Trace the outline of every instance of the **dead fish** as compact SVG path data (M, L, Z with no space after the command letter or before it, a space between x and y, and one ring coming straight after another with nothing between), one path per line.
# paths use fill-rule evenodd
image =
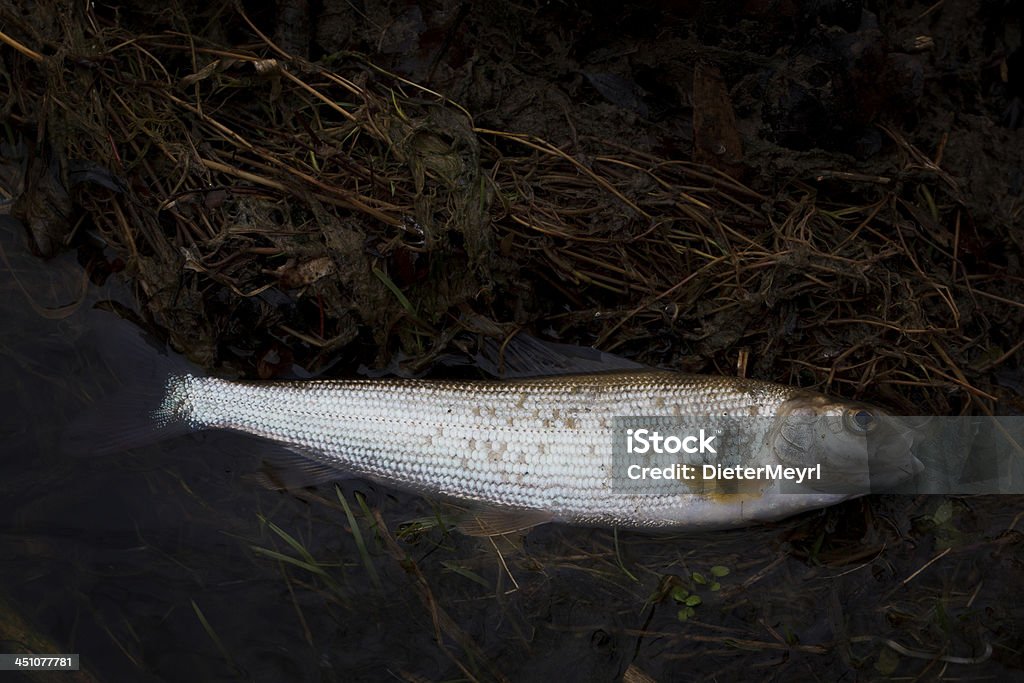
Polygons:
M270 440L289 455L288 469L305 485L355 475L398 488L458 502L472 510L458 527L475 535L494 535L550 522L648 529L719 528L763 522L830 505L906 481L924 468L912 453L912 436L890 428L887 414L878 408L785 385L731 377L691 375L648 369L618 356L531 339L505 347L513 358L537 359L535 370L551 376L480 381L379 378L342 380L238 381L201 376L174 356L161 355L132 329L127 337L107 320L97 328L120 339L101 344L133 369L128 387L78 423L75 451L112 452L177 434L210 429L242 432ZM678 436L678 450L654 458L624 449L628 433L640 440L639 424L656 429L668 422L693 428L692 437ZM667 463L697 474L690 478L632 478L646 466L650 475Z
M492 536L549 522L645 529L695 529L732 527L773 520L868 493L867 474L872 487L895 485L915 475L922 467L911 453L912 439L901 432L878 438L887 414L879 409L785 385L732 377L689 375L647 368L508 380L437 380L382 378L345 380L233 381L178 371L167 373L158 403L146 409L147 429L167 435L207 429L230 430L265 438L297 454L295 467L316 482L338 477L340 471L402 489L458 501L474 511L459 526L464 533ZM700 474L693 480L638 482L628 477L621 456L614 454L616 434L639 419L660 417L694 421L703 431L698 453L696 437L678 457ZM723 466L767 469L779 476L715 481ZM797 480L780 478L785 468L819 474ZM727 432L736 438L732 461L721 450ZM822 471L831 476L832 490L820 481Z

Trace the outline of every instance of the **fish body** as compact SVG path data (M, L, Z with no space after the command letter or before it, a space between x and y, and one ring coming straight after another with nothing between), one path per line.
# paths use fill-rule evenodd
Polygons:
M891 443L885 453L872 452L859 433L839 433L840 443L818 444L819 439L798 425L780 428L771 418L790 416L849 418L868 423L882 411L784 385L743 379L643 370L501 381L449 381L394 379L321 380L293 382L242 382L177 373L168 378L163 403L152 415L160 426L184 423L190 429L226 429L251 434L282 444L314 462L400 488L453 499L479 509L527 515L530 525L545 521L634 528L722 528L781 518L801 511L830 505L866 491L819 492L807 481L782 491L777 481L757 481L729 494L682 482L666 491L629 490L614 481L613 432L622 420L647 416L694 417L709 434L748 418L744 464L764 466L835 464L857 474L870 463L876 476L893 459L889 480L909 478L915 465L906 466L909 442ZM694 466L714 462L715 454L687 454Z

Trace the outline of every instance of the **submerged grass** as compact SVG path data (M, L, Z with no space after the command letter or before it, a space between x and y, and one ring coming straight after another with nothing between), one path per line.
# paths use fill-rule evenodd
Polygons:
M230 652L207 619L195 600L190 600L192 608L204 630L210 638L228 665L236 672L241 672Z
M260 521L298 554L298 558L275 550L255 545L249 546L253 552L302 569L316 576L325 586L332 593L344 602L347 593L338 582L331 570L339 568L341 563L326 563L316 560L304 544L271 521L260 515Z
M335 485L335 490L338 500L344 511L348 522L348 526L355 542L364 566L374 586L379 590L383 587L373 561L367 550L360 528L347 501L339 488ZM361 500L360 503L366 511L365 504Z

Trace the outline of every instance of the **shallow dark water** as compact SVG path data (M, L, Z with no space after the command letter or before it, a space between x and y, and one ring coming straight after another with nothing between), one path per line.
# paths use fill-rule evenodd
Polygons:
M95 681L281 680L621 680L631 665L658 680L770 680L979 679L1018 676L1024 667L1024 606L1009 598L1022 583L1020 498L872 497L770 526L695 536L652 536L556 526L534 530L522 541L483 541L430 530L408 540L393 540L403 522L450 513L450 508L355 480L338 484L365 543L365 555L332 486L293 496L266 491L246 478L258 468L262 444L232 435L191 436L108 456L80 458L63 447L65 428L114 389L114 377L133 369L109 366L91 342L89 304L109 296L129 303L128 291L114 282L102 290L89 286L87 302L63 320L43 318L26 302L21 285L43 306L64 306L82 290L81 271L70 255L44 263L25 253L19 226L0 222L3 249L12 267L0 269L0 602L9 631L13 613L62 652L76 652ZM716 591L693 574L711 578L713 566L729 569ZM907 651L961 658L949 662L908 655ZM684 621L685 597L701 598Z

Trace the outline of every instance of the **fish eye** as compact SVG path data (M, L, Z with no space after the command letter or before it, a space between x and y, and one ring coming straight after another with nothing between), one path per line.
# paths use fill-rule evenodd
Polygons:
M844 426L850 431L857 434L866 434L873 430L877 425L878 421L875 415L869 410L862 408L852 408L846 410L844 414Z

